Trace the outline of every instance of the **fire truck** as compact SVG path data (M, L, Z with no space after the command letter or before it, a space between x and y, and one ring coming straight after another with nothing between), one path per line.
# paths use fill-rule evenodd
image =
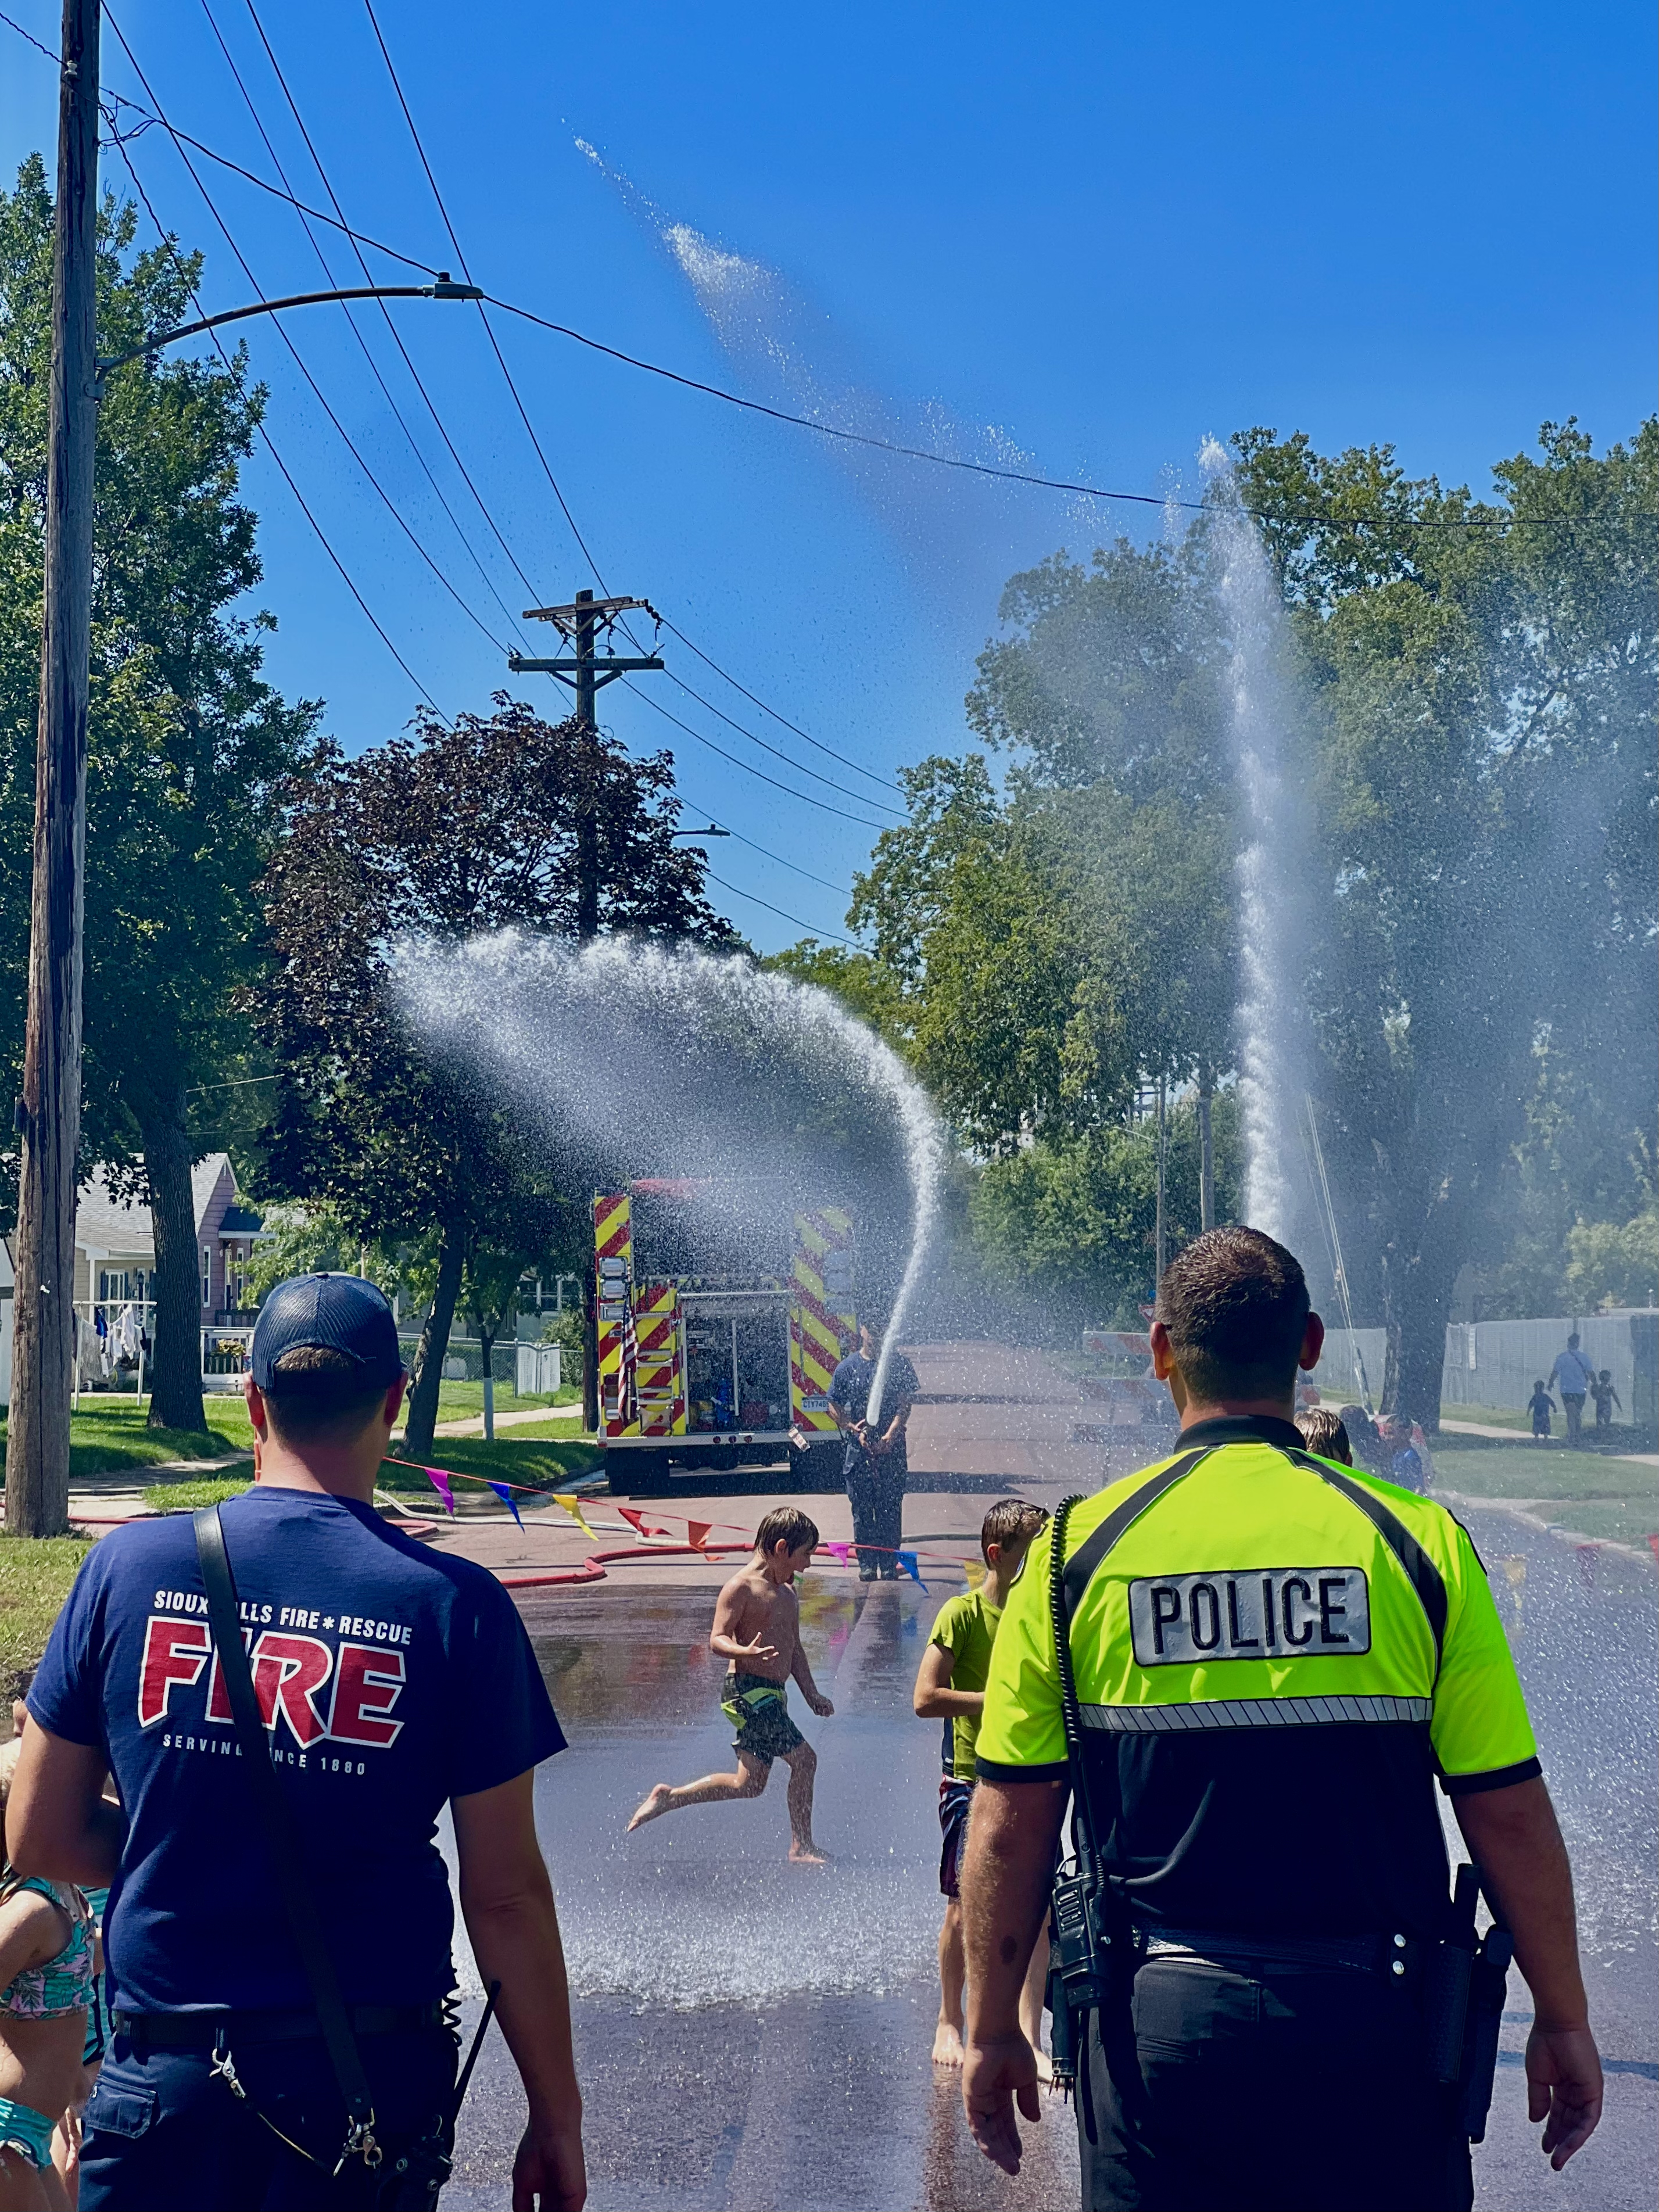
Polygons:
M857 1342L852 1218L836 1206L770 1210L752 1185L735 1210L705 1181L643 1179L593 1198L593 1295L597 1431L613 1494L664 1496L675 1465L688 1471L788 1463L799 1487L839 1488L842 1449L827 1396L835 1365Z

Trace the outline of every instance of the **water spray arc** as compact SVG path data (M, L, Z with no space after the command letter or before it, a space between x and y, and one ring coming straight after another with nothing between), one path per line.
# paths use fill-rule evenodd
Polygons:
M902 1154L910 1198L910 1237L869 1401L869 1419L878 1419L890 1352L914 1308L936 1231L945 1154L942 1127L924 1091L893 1049L822 989L758 969L748 958L608 935L580 946L508 930L455 944L408 940L391 952L394 988L411 1030L439 1056L487 1065L513 1102L528 1137L552 1149L571 1133L618 1174L713 1175L728 1202L735 1188L781 1179L808 1193L820 1171L802 1123L811 1105L840 1103Z

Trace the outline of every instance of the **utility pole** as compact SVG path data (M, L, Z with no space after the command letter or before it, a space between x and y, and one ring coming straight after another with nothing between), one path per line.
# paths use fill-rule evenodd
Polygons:
M20 1144L20 1183L14 1304L14 1356L6 1470L6 1528L15 1535L50 1536L66 1530L73 1348L74 1237L81 1098L82 961L95 416L95 237L99 120L100 0L64 0L62 26L43 627L23 1094L14 1113Z
M575 692L577 725L585 759L586 788L579 799L577 830L578 884L577 938L585 944L598 935L599 908L599 762L595 706L596 690L629 672L660 671L665 664L657 656L598 655L594 647L599 628L608 631L623 612L638 609L657 617L647 601L624 597L597 600L591 591L582 590L570 605L525 611L525 618L552 622L574 647L572 656L548 659L508 656L510 673L548 673Z
M1158 1080L1156 1109L1156 1203L1155 1223L1155 1297L1165 1268L1166 1251L1165 1205L1166 1157L1166 1078L1161 1074Z
M1200 1196L1201 1231L1206 1232L1215 1226L1214 1166L1212 1112L1212 1090L1208 1070L1201 1072L1199 1079L1198 1109L1200 1146Z
M584 945L599 934L600 884L599 807L600 763L595 705L597 690L629 672L660 671L665 665L659 656L598 656L594 646L601 626L608 632L621 614L638 609L658 619L647 601L624 597L596 600L591 590L580 590L570 605L526 610L524 618L552 622L574 647L573 655L547 659L509 655L510 673L547 673L574 691L579 739L583 757L585 790L579 794L577 822L577 938ZM596 1434L599 1424L597 1283L590 1265L584 1294L582 1370L584 1429Z

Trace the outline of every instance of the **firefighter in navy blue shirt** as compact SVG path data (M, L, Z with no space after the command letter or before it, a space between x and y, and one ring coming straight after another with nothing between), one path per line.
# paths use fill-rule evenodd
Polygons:
M851 1508L860 1581L897 1577L897 1554L902 1545L902 1507L908 1473L907 1422L920 1386L913 1364L896 1347L890 1352L875 1420L867 1417L880 1361L884 1322L868 1314L860 1320L860 1347L841 1361L833 1373L829 1395L832 1416L845 1437L843 1477Z
M1597 2124L1602 2086L1577 1951L1571 1876L1510 1650L1485 1573L1467 1534L1437 1502L1308 1451L1291 1419L1296 1370L1316 1366L1324 1335L1295 1257L1256 1231L1211 1231L1175 1260L1160 1282L1151 1346L1182 1421L1176 1453L1079 1504L1066 1516L1060 1597L1075 1678L1075 1772L1060 1692L1048 1529L1034 1540L1004 1611L986 1688L963 1892L969 1998L963 2093L970 2126L988 2156L1017 2172L1020 2148L1012 2103L1036 2118L1036 2065L1016 2017L1022 1973L1045 1906L1068 1784L1082 1792L1103 1863L1099 1916L1109 1968L1077 2060L1084 2205L1148 2212L1467 2212L1473 2200L1466 2083L1453 2087L1432 2052L1438 2024L1468 2051L1441 1946L1460 1938L1433 1787L1439 1783L1508 1927L1535 2008L1526 2059L1530 2113L1558 2171Z
M15 1869L111 1889L103 1938L115 2037L85 2116L79 2202L86 2212L211 2212L365 2206L453 2095L457 2044L443 2004L454 1985L451 1885L434 1835L446 1803L453 1813L463 1914L481 1976L500 1983L499 2017L528 2096L529 2122L514 2165L514 2212L580 2212L586 2190L564 1967L553 1897L534 1831L532 1773L564 1741L513 1601L489 1571L399 1536L373 1510L373 1489L406 1385L392 1310L375 1287L355 1277L317 1274L279 1285L261 1310L245 1390L256 1436L254 1487L222 1507L222 1525L272 1759L305 1842L306 1867L372 2093L382 2167L339 2158L347 2124L216 1667L191 1517L179 1514L129 1524L103 1540L84 1564L35 1677L6 1829ZM120 1809L100 1796L112 1774Z

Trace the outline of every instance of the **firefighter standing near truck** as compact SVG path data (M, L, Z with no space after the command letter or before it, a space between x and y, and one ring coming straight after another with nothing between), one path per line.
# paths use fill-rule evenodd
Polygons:
M1172 1263L1160 1283L1151 1344L1182 1420L1176 1455L1061 1510L1030 1549L994 1644L976 1753L978 1783L962 1886L969 1996L963 2100L981 2148L1011 2172L1020 2162L1014 2106L1036 2118L1036 2065L1016 2014L1024 1966L1045 1907L1068 1786L1078 1793L1077 1859L1054 1889L1064 2024L1082 2030L1075 2054L1084 2206L1194 2212L1466 2212L1473 2199L1469 2141L1485 2125L1510 1943L1535 2006L1526 2057L1530 2113L1559 2171L1599 2120L1602 2081L1577 1953L1571 1876L1507 1642L1469 1537L1438 1504L1310 1454L1291 1421L1297 1370L1316 1366L1324 1335L1294 1256L1257 1231L1209 1232ZM1477 1950L1473 1879L1451 1900L1435 1780L1449 1798L1499 1924ZM1051 1581L1055 1528L1064 1575Z
M880 1359L884 1322L866 1314L860 1322L860 1347L836 1365L829 1390L830 1410L845 1439L843 1477L851 1508L860 1581L896 1578L898 1553L902 1545L902 1504L908 1474L906 1433L908 1416L921 1385L908 1358L895 1348L888 1361L883 1394L873 1421L866 1417Z

